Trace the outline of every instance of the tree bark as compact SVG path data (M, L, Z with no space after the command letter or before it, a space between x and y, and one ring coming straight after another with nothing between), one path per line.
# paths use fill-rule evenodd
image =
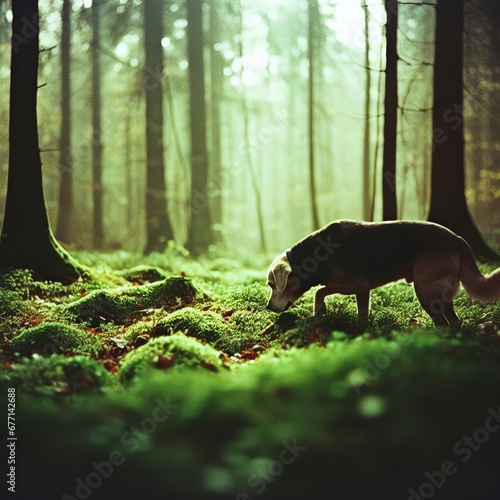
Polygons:
M100 26L102 11L99 7L103 4L101 0L93 0L91 16L92 22L92 121L93 128L92 143L93 187L92 193L93 195L93 230L92 235L94 248L99 249L103 247L104 234L103 223L102 188L102 155L103 151L102 138L101 111L102 102L101 97L101 90L100 43L101 31Z
M308 48L309 70L309 80L308 84L309 98L308 121L309 153L309 182L312 222L313 230L317 230L320 226L317 202L316 176L315 167L315 119L314 115L315 95L315 62L317 53L316 40L316 33L319 23L319 11L318 0L308 0Z
M169 240L173 240L173 233L167 210L166 183L165 174L163 132L163 89L162 85L163 71L163 49L161 42L163 35L163 0L144 0L144 22L146 62L144 85L146 96L146 133L147 167L146 213L147 241L144 252L146 255L152 252L163 252Z
M428 220L444 225L466 239L478 258L499 259L498 255L485 243L471 217L467 205L465 194L465 168L463 116L463 48L464 18L464 0L438 0L436 7L436 27L434 72L433 141L431 183L431 199Z
M187 247L193 255L198 255L206 251L213 241L208 192L208 159L206 145L205 85L203 51L203 2L199 0L187 0L189 81L190 97L191 163L191 211L190 224Z
M51 231L44 200L41 163L38 139L37 116L37 87L39 44L39 17L37 0L13 1L11 77L9 133L9 165L7 195L4 221L0 241L0 268L16 268L33 270L37 277L48 280L59 281L66 284L76 280L80 274L78 263L68 255L56 241Z
M219 11L219 6L217 2L211 2L209 23L210 27L210 54L211 104L210 109L211 119L211 183L213 196L212 199L212 209L211 213L214 230L214 239L217 243L221 243L223 239L223 235L221 228L223 220L222 173L221 130L221 100L223 92L223 76L224 62L222 54L215 47L219 40L221 25Z
M393 220L398 218L397 207L396 176L397 132L398 96L397 67L398 58L397 49L398 9L398 4L396 0L385 0L385 4L387 16L386 33L386 67L385 74L386 78L385 89L385 109L384 132L383 167L383 177L382 181L383 189L383 220Z
M60 51L61 57L61 118L60 141L60 155L59 164L60 174L59 197L58 214L56 230L57 239L69 244L73 238L72 224L73 208L72 163L71 138L71 102L70 98L71 92L70 67L71 34L71 4L70 0L63 0L62 13L62 20L61 43Z

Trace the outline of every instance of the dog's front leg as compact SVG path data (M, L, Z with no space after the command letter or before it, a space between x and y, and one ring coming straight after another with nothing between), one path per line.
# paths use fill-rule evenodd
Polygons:
M313 313L314 315L325 314L326 312L325 297L334 292L326 286L322 286L316 290L314 302L314 308Z

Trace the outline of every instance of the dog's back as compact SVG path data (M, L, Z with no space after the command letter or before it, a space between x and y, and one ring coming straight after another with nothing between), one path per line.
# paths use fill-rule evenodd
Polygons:
M373 283L373 287L403 278L413 282L414 266L415 260L426 251L438 252L459 252L462 246L466 244L464 240L444 227L429 222L395 221L376 223L370 223L347 220L338 220L313 233L296 244L292 249L296 261L306 260L320 240L334 242L336 246L331 259L324 265L329 266L333 263L352 275L361 277ZM324 268L318 270L318 274L327 275Z

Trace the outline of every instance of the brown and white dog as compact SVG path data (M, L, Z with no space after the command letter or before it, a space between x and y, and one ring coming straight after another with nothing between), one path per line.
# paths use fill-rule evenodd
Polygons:
M315 293L314 314L326 312L324 298L333 293L356 294L359 323L366 324L369 312L370 290L403 278L408 282L414 282L414 290L421 305L437 325L458 328L461 323L454 310L453 303L461 283L470 297L485 302L500 300L500 269L485 277L478 268L473 253L465 240L446 228L435 223L410 221L393 221L377 223L369 223L347 220L333 222L303 239L274 259L269 269L267 283L272 289L267 308L275 312L283 312L312 286L321 285Z

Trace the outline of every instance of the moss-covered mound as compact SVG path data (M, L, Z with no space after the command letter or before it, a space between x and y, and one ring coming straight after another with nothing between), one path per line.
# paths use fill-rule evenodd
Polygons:
M68 357L58 354L45 358L39 355L34 355L32 359L23 359L21 363L13 364L7 367L0 367L0 384L5 387L13 387L24 392L51 396L60 394L65 395L101 391L104 387L116 385L116 380L98 361L82 356Z
M161 321L161 326L171 333L181 332L189 336L192 336L204 341L213 342L217 341L222 335L227 334L228 330L227 326L223 322L221 316L211 311L202 311L189 307L174 312Z
M174 307L182 303L191 302L196 294L196 290L189 279L180 278L171 278L151 284L133 287L124 287L111 291L95 291L82 298L66 307L66 313L75 319L88 323L93 326L106 322L122 320L131 314L153 306Z
M82 329L75 327L55 322L56 323L43 323L35 327L26 329L12 339L11 346L16 352L25 355L29 355L35 353L47 356L59 353L86 354L96 356L99 350L101 343L98 337Z
M159 337L151 340L146 344L129 353L123 360L119 373L122 381L127 382L131 380L137 375L147 369L156 368L164 370L174 367L203 368L207 369L211 371L216 371L223 366L222 361L219 359L220 353L208 345L204 345L192 338L188 337L182 333L178 333L167 337Z
M168 277L166 273L158 267L154 266L139 265L141 266L136 266L130 269L124 270L119 272L118 275L126 279L127 281L138 284L144 284L151 283L167 279Z

